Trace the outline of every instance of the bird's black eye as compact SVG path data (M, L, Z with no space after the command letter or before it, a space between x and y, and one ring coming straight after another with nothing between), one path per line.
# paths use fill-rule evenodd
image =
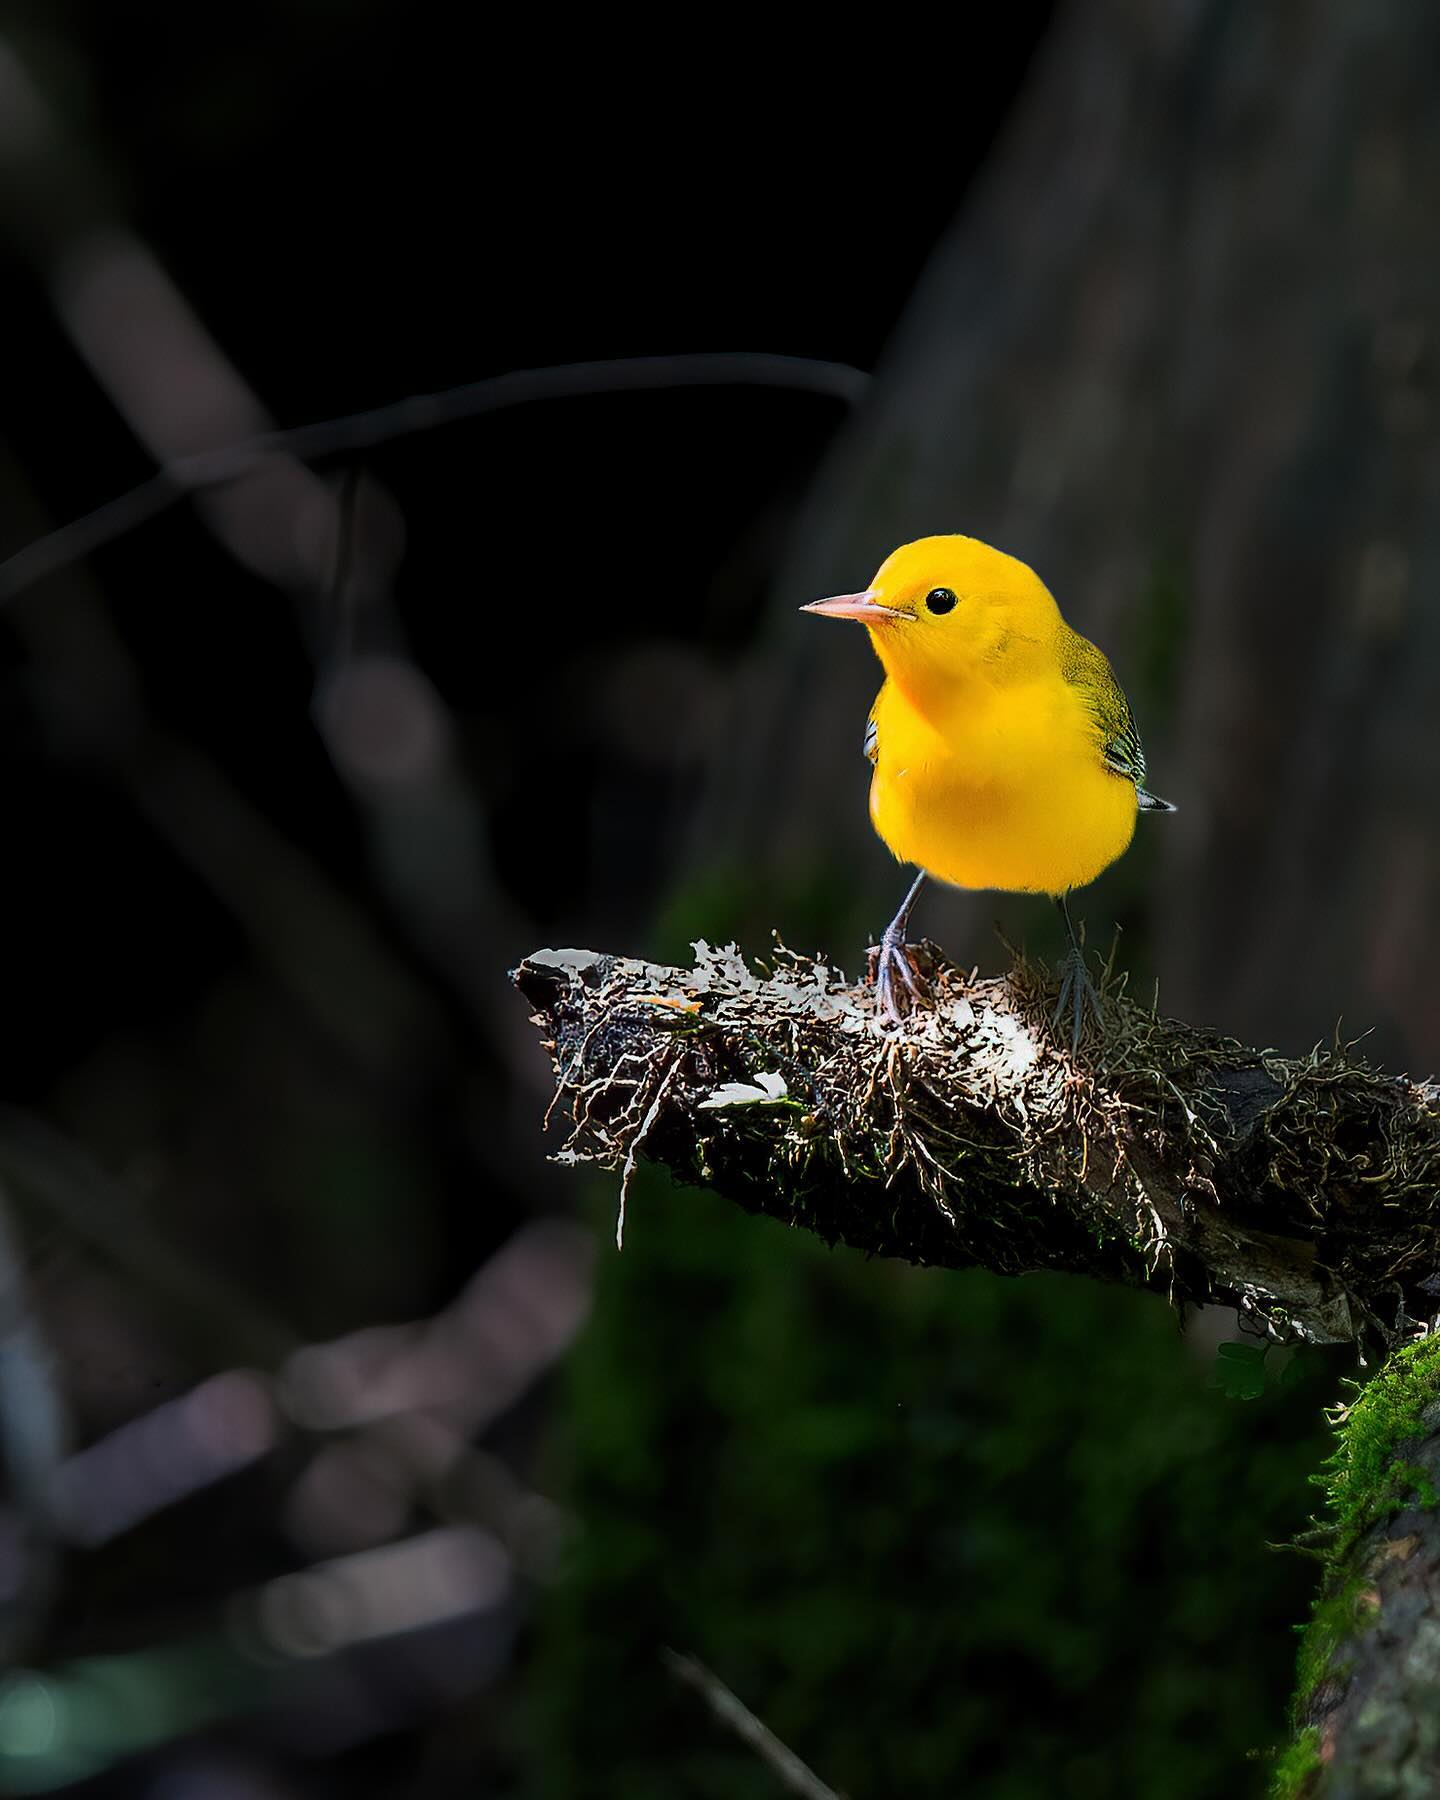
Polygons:
M925 606L933 614L942 615L951 611L957 604L957 595L947 588L940 587L930 591L925 598Z

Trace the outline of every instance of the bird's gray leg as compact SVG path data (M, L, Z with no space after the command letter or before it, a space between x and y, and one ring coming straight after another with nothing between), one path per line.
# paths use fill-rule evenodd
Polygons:
M1083 950L1078 939L1069 910L1067 895L1056 896L1056 903L1064 922L1069 942L1069 949L1061 965L1061 982L1055 1014L1056 1022L1063 1022L1067 1007L1071 1009L1071 1053L1078 1051L1085 1009L1089 1009L1098 1023L1103 1020L1103 1010L1099 994L1089 975Z
M899 1025L908 1010L925 1002L926 991L905 940L905 933L910 915L926 876L923 870L917 875L894 918L884 931L880 944L873 954L873 973L880 1010L888 1022Z

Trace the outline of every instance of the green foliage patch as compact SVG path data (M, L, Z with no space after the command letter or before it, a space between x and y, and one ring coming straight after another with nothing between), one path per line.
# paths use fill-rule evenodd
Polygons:
M1187 1800L1257 1791L1266 1772L1246 1755L1277 1736L1289 1690L1285 1625L1305 1603L1307 1565L1264 1548L1292 1532L1325 1437L1318 1410L1329 1364L1322 1355L1296 1388L1237 1407L1209 1385L1214 1352L1188 1344L1162 1300L1057 1277L1011 1281L865 1260L641 1172L631 1192L625 1252L605 1257L595 1319L569 1367L569 1424L547 1482L575 1519L573 1545L540 1619L531 1724L534 1795L642 1800L770 1800L777 1781L662 1668L662 1645L699 1657L834 1788L852 1796L981 1792L990 1800L1135 1796ZM608 1239L614 1183L600 1184L597 1226Z

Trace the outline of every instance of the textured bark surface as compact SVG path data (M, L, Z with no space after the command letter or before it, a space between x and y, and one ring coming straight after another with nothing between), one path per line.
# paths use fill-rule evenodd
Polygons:
M1180 1302L1223 1301L1272 1335L1326 1341L1385 1340L1434 1309L1440 1097L1433 1087L1386 1075L1340 1052L1288 1061L1156 1015L1111 993L1103 1035L1072 1058L1051 1027L1054 985L1022 964L1003 979L973 983L930 953L936 1005L892 1033L878 1027L871 990L782 950L768 979L753 974L736 952L699 946L693 971L579 951L537 952L514 975L547 1038L569 1134L560 1158L623 1168L622 1191L641 1156L745 1206L865 1251L950 1267L982 1266L1007 1275L1054 1268L1157 1290Z

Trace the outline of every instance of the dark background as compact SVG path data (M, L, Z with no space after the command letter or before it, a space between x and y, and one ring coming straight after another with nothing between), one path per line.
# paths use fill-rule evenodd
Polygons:
M695 351L775 351L879 372L863 401L745 385L550 399L319 459L303 505L261 473L235 485L239 515L182 504L6 601L0 703L6 801L4 1100L7 1515L0 1790L160 1795L770 1794L775 1780L664 1672L661 1644L696 1654L847 1794L1201 1795L1262 1789L1310 1570L1269 1547L1304 1526L1336 1359L1271 1355L1264 1392L1236 1400L1213 1385L1214 1349L1235 1324L1051 1280L1010 1283L871 1265L642 1181L623 1257L610 1248L615 1185L548 1166L539 1132L548 1074L503 971L541 942L684 956L689 938L816 944L853 969L902 883L865 828L859 734L874 674L861 646L791 629L800 600L865 581L884 550L920 530L973 529L1033 558L1130 687L1175 824L1086 899L1093 928L1175 1004L1290 1047L1375 1023L1380 1055L1433 1055L1433 949L1412 954L1433 857L1433 805L1359 861L1326 830L1327 754L1370 755L1366 698L1408 663L1392 615L1429 566L1395 517L1423 459L1402 418L1361 479L1336 395L1370 378L1423 391L1430 263L1387 285L1388 205L1314 169L1384 162L1369 116L1292 130L1279 95L1366 79L1401 148L1430 144L1434 37L1393 6L1358 49L1327 7L1253 43L1228 10L1008 7L960 57L858 37L798 55L720 22L690 33L495 19L413 0L219 9L51 2L8 11L3 270L10 355L0 459L0 549L16 550L150 475L133 408L159 407L172 456L247 436L205 384L223 358L274 422L292 426L541 364ZM1250 555L1236 485L1299 403L1217 377L1216 342L1269 360L1286 284L1339 294L1349 256L1379 315L1309 347L1289 478L1260 465ZM1051 920L988 900L936 902L924 921L960 955L999 965L991 920L1049 952ZM149 287L77 302L117 245L146 248L210 339L197 350ZM1251 156L1306 249L1256 282L1244 242ZM1108 379L1129 354L1106 456L1074 450L1073 383ZM1047 82L1084 98L1080 131L1046 143ZM1013 498L1069 442L1048 512ZM1304 827L1267 873L1252 846L1282 815ZM1369 961L1307 900L1318 867ZM1329 206L1371 208L1375 241L1329 230ZM1258 943L1305 945L1278 980ZM1241 267L1245 305L1209 303ZM24 131L19 82L49 119Z

